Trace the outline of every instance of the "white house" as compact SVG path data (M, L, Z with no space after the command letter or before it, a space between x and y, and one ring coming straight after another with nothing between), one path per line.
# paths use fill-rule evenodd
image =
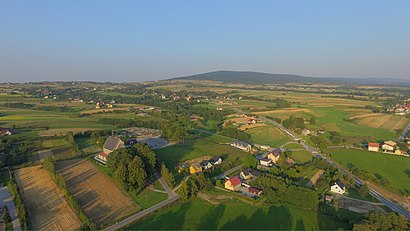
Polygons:
M368 150L371 151L377 152L379 151L379 147L380 147L379 143L373 142L369 142L368 145Z
M218 156L216 156L212 158L208 161L213 165L217 165L222 163L222 158Z
M230 145L232 146L248 152L250 152L252 148L252 147L249 143L242 141L237 140L235 141Z
M387 152L387 151L392 152L393 152L396 145L396 142L392 141L385 141L382 146L382 149Z
M340 194L344 194L346 193L346 189L344 184L340 181L338 181L334 183L331 187L331 192L334 193Z
M265 158L260 159L260 165L264 166L271 167L273 164L271 159L265 157Z

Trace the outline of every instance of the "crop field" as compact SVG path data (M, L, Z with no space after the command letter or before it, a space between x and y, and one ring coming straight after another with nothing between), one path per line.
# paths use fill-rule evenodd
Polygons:
M164 161L168 168L172 169L178 165L178 163L188 160L196 158L207 155L212 156L220 155L224 156L226 155L228 160L234 160L245 156L250 154L239 149L229 146L228 142L232 142L232 140L214 135L213 136L187 141L187 142L174 145L164 148L156 150L155 151L158 157L162 161Z
M296 163L304 163L310 161L313 157L311 153L305 150L300 150L296 151L292 151L291 158L295 160Z
M48 172L40 166L33 166L35 167L30 167L19 169L15 171L15 178L20 189L21 195L25 203L30 222L32 230L79 230L82 226L81 222L66 200L64 195L58 188L52 180Z
M277 128L273 126L266 126L264 127L259 127L251 129L246 130L247 133L251 134L252 138L251 138L253 142L260 144L271 145L269 146L277 147L291 140L290 139L290 138L280 130Z
M207 202L201 199L197 198L179 205L160 211L156 215L141 221L131 228L138 230L155 230L159 229L180 230L193 230L198 229L217 230L234 230L238 229L242 230L246 229L255 230L261 229L268 230L315 230L319 229L324 230L335 230L339 228L344 229L349 228L347 223L338 221L331 217L315 212L302 210L298 208L281 206L280 207L270 206L252 206L237 199L232 199L216 205Z
M392 131L406 127L410 120L410 119L403 116L397 116L388 114L372 113L370 114L365 114L354 116L349 119L351 119L356 123L362 125L376 128L380 128L387 129L391 131Z
M377 174L389 180L391 187L397 190L401 190L403 191L410 192L410 158L403 156L398 156L386 154L372 152L363 150L343 149L331 149L326 152L331 154L333 159L340 163L344 166L348 168L352 165L358 168L366 171L373 174Z
M56 171L65 178L69 192L74 196L88 217L99 226L110 224L134 213L138 211L140 208L131 198L122 191L120 186L107 176L100 172L98 168L87 160L80 159L56 162Z

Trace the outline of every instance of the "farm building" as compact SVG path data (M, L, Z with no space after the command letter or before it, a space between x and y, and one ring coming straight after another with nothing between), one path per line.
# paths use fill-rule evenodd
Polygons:
M380 144L375 142L369 142L368 145L368 150L371 151L378 152L379 150Z
M262 193L262 191L263 190L252 187L249 187L248 190L249 195L257 197L260 197Z
M304 130L303 128L302 135L305 136L312 134L311 133L311 131L305 128Z
M109 136L111 137L108 137L104 144L103 149L103 150L98 156L98 158L104 161L107 161L107 158L109 154L115 150L119 149L124 147L124 143L119 137L113 136Z
M14 129L0 128L0 136L8 136L12 135L16 133Z
M248 152L250 152L252 148L252 146L248 143L244 141L237 140L235 141L230 145L232 146Z
M338 181L334 183L331 187L331 192L333 193L342 194L346 193L346 190L345 185L340 181Z
M238 176L235 176L229 179L225 182L225 188L232 191L239 191L241 187L241 181Z
M396 144L396 142L392 141L385 141L382 146L382 149L386 152L393 152L395 148Z
M201 163L201 167L204 169L207 169L212 168L213 165L209 162L211 161L205 160L204 159Z

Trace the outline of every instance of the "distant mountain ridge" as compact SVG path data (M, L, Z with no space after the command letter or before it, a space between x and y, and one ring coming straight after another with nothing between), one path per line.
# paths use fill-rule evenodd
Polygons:
M399 79L391 78L339 78L333 77L325 78L313 77L309 77L291 74L275 74L258 72L248 71L216 71L181 77L173 78L170 80L204 80L217 81L225 83L261 84L288 83L328 83L351 84L358 84L381 85L403 85L410 86L410 80Z

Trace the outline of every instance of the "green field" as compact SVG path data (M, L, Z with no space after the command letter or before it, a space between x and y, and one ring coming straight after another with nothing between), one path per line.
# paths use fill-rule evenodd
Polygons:
M295 160L295 162L300 163L304 163L310 161L313 157L311 153L305 150L299 150L297 151L292 151L291 158Z
M327 153L330 153L333 159L342 164L343 166L348 167L352 164L356 167L363 170L373 174L377 174L389 180L391 187L397 190L401 190L403 191L410 192L410 158L408 157L391 155L387 154L377 153L363 150L345 149L332 149L327 151Z
M191 140L186 142L170 146L162 149L156 150L156 154L161 161L164 161L168 168L172 169L176 167L179 163L188 160L200 157L205 155L214 156L226 156L228 160L236 160L237 158L241 158L249 154L239 149L232 147L227 144L231 139L222 137L217 135L213 135L208 137Z
M346 229L350 228L348 224L338 221L331 217L320 214L316 212L308 211L292 207L256 206L252 206L236 199L230 200L218 205L214 205L197 198L192 200L164 210L159 212L155 215L141 221L129 229L146 230L169 229L169 230L194 229L204 229L208 230L223 229L248 229L253 230L257 229L274 230L289 230L293 229L300 230L306 229L307 230L316 229L326 230L335 230L339 228Z
M254 143L269 145L273 147L277 147L281 145L282 145L290 140L289 137L277 128L273 126L265 126L263 127L258 127L246 130L247 133L251 134L252 138L251 138Z
M144 189L144 190L135 197L134 198L140 206L144 209L148 208L168 198L168 195L165 193L156 192L152 191L147 188Z

